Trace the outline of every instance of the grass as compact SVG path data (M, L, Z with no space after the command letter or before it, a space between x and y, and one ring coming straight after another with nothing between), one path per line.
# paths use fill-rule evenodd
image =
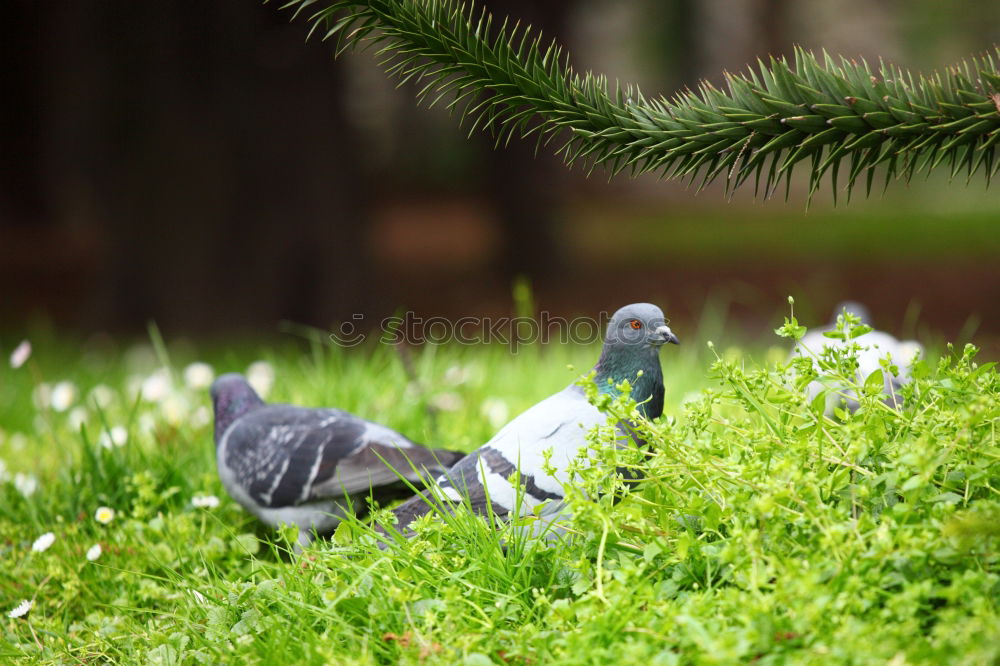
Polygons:
M264 530L224 494L215 472L205 388L186 386L184 368L195 359L208 360L216 372L243 370L261 358L275 371L270 400L343 407L433 444L471 450L486 440L502 421L573 380L592 365L597 347L527 347L514 357L504 347L425 346L405 362L393 347L330 348L315 338L298 345L196 351L182 344L92 349L52 339L35 340L34 356L21 369L0 368L0 454L9 481L0 484L0 660L46 663L336 663L491 664L722 663L993 663L1000 659L1000 577L998 573L1000 379L991 364L978 364L971 349L940 349L941 361L919 363L905 410L889 410L873 392L864 393L859 411L826 417L802 396L812 365L788 366L782 350L752 352L693 344L664 351L668 406L664 418L644 426L652 454L606 447L607 433L595 433L591 457L602 464L582 468L570 495L574 516L569 534L551 544L525 538L521 523L493 529L466 514L422 522L418 537L379 551L364 523L350 523L293 559L286 552L289 534ZM607 468L637 465L647 478L628 489ZM72 381L76 398L65 384L47 403L38 385ZM37 553L31 546L46 531L56 536L50 548ZM817 365L832 374L846 359L823 357ZM23 618L6 617L24 599L34 604ZM37 476L37 490L25 497L25 478L17 473ZM193 498L215 495L219 506L195 507ZM107 525L94 519L101 506L116 510ZM607 405L617 415L631 409L628 401ZM144 381L156 398L134 395ZM716 338L703 329L684 340ZM102 547L95 561L85 556L95 543Z

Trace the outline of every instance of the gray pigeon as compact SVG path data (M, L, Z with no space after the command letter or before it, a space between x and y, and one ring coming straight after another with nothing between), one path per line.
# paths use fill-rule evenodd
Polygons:
M369 494L381 503L413 494L399 476L416 483L430 475L440 474L465 454L446 450L424 448L389 428L362 419L342 410L265 404L240 374L220 375L210 389L215 415L215 438L218 470L224 487L235 500L267 525L293 524L299 527L299 545L307 545L313 531L324 533L331 531L345 514L348 497L355 510L364 509Z
M851 301L839 303L834 311L832 321L826 326L810 330L797 342L792 353L799 356L820 356L825 348L840 348L855 342L860 348L857 358L858 364L856 380L861 385L870 374L881 368L880 360L889 355L900 370L899 375L894 376L890 373L884 373L885 404L895 407L900 406L902 402L897 392L910 378L910 365L916 356L922 354L924 348L918 342L910 340L901 341L886 332L873 330L849 341L826 337L825 333L836 330L837 318L846 312L857 316L863 325L872 326L871 314L864 305ZM828 377L821 377L808 385L807 392L810 400L827 390L826 410L829 414L843 399L849 411L857 410L858 404L856 393L836 379Z
M533 512L538 505L547 502L537 513L545 525L560 516L564 505L563 484L569 480L568 466L587 445L586 435L593 427L606 422L608 417L586 400L582 387L572 385L534 405L511 421L478 450L465 457L436 481L443 497L456 501L468 500L473 511L485 516L489 505L494 515L503 518L516 511L522 515ZM602 392L616 394L615 385L626 379L632 384L632 394L644 416L652 420L662 413L664 394L663 378L658 352L665 343L679 344L678 339L666 324L661 310L655 305L640 303L626 306L617 311L610 321L600 357L595 367L597 385ZM417 518L433 511L430 499L417 495L395 508L396 529L403 531ZM520 494L509 479L518 469L524 490L519 507L517 499ZM548 463L556 472L551 475L545 471L547 450L552 452ZM619 424L626 437L629 433L628 424Z

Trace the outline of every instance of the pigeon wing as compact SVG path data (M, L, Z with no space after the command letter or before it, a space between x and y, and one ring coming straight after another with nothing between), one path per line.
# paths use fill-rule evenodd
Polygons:
M471 512L480 515L487 515L491 510L494 515L502 518L509 515L511 506L496 501L492 493L497 492L505 495L513 491L507 479L516 467L500 456L495 449L485 446L459 460L454 466L437 479L437 491L451 502L462 503L468 502ZM397 520L396 529L402 531L418 518L431 512L435 506L439 506L436 493L425 492L415 495L395 508L393 512Z
M468 501L472 510L482 515L487 513L488 507L499 517L507 516L515 508L520 494L522 511L530 510L543 502L550 501L551 512L559 510L563 496L562 484L568 479L568 464L586 444L586 434L593 426L606 423L606 416L588 402L579 387L570 387L534 405L507 424L486 444L464 458L436 481L445 498L458 502ZM394 510L397 520L397 529L405 529L412 520L431 511L430 501L421 496L415 496ZM511 483L510 478L519 469L523 495ZM546 472L546 451L552 451L547 463L556 469L554 477Z
M335 409L310 409L275 404L256 410L238 421L226 435L225 463L244 490L261 506L272 508L291 506L322 499L340 497L399 482L399 477L392 467L405 477L415 480L418 476L413 467L435 473L444 468L450 460L437 461L443 454L419 446L394 431ZM445 452L454 459L458 454ZM379 454L391 467L379 459Z
M334 473L324 478L314 485L310 499L341 496L345 493L351 494L372 492L374 497L382 501L397 495L395 486L401 486L405 495L409 495L401 478L419 486L438 475L462 458L464 454L446 450L425 448L384 427L365 422L366 427L359 435L355 447L351 453L341 458Z

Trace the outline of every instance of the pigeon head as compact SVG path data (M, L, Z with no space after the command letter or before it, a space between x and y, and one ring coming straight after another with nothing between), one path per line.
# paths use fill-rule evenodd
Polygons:
M230 373L219 376L213 383L210 390L215 418L215 437L217 445L221 436L225 431L236 419L264 403L242 375L235 373Z
M679 344L679 340L667 325L662 310L656 306L645 302L624 306L614 313L607 328L604 346L619 348L631 353L643 353L643 350L655 350L666 343Z
M602 392L617 393L616 385L627 379L632 385L632 398L638 402L648 418L657 418L662 411L663 397L663 378L658 354L661 347L666 343L679 344L679 340L669 327L660 308L647 302L624 306L614 314L609 322L601 354L595 369L597 386Z

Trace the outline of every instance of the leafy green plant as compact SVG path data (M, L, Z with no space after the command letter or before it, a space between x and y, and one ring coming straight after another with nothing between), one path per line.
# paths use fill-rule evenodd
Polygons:
M555 141L556 150L568 164L602 165L613 174L655 172L666 178L687 178L702 185L720 178L732 189L751 179L766 195L791 177L795 165L806 164L812 194L828 175L835 194L841 182L850 191L860 180L870 194L878 166L884 167L885 183L946 164L954 176L963 171L968 178L981 171L988 182L1000 166L995 150L1000 137L1000 51L975 57L927 77L882 62L877 66L797 49L793 62L773 58L742 74L725 74L725 90L703 81L696 91L682 91L671 97L646 98L635 86L610 88L604 76L574 72L558 44L513 20L496 21L486 10L455 0L293 0L285 5L308 17L312 33L334 42L338 54L348 48L371 45L389 76L418 84L418 99L431 106L443 100L471 129L492 131L499 146L514 137L536 136L540 145Z
M684 416L641 425L654 451L640 464L646 477L631 499L620 503L588 500L608 485L607 470L621 453L605 439L598 449L602 465L584 467L573 497L573 526L592 550L580 573L589 581L579 598L616 609L625 597L636 606L664 604L664 611L641 626L670 645L668 662L721 663L747 660L862 663L887 661L984 663L997 659L995 618L999 586L996 524L1000 475L996 427L1000 412L1000 380L993 363L977 364L975 347L949 351L935 364L917 360L902 409L886 405L882 381L857 381L853 371L857 349L850 345L765 368L719 355L711 368L720 385L687 404ZM858 409L826 416L824 400L810 400L802 389L817 376L834 378L860 397ZM842 317L834 334L852 340L865 330L854 317ZM792 316L778 332L796 339L803 332ZM610 406L615 419L630 415L628 402ZM969 641L978 630L993 638ZM888 362L884 372L899 371Z

